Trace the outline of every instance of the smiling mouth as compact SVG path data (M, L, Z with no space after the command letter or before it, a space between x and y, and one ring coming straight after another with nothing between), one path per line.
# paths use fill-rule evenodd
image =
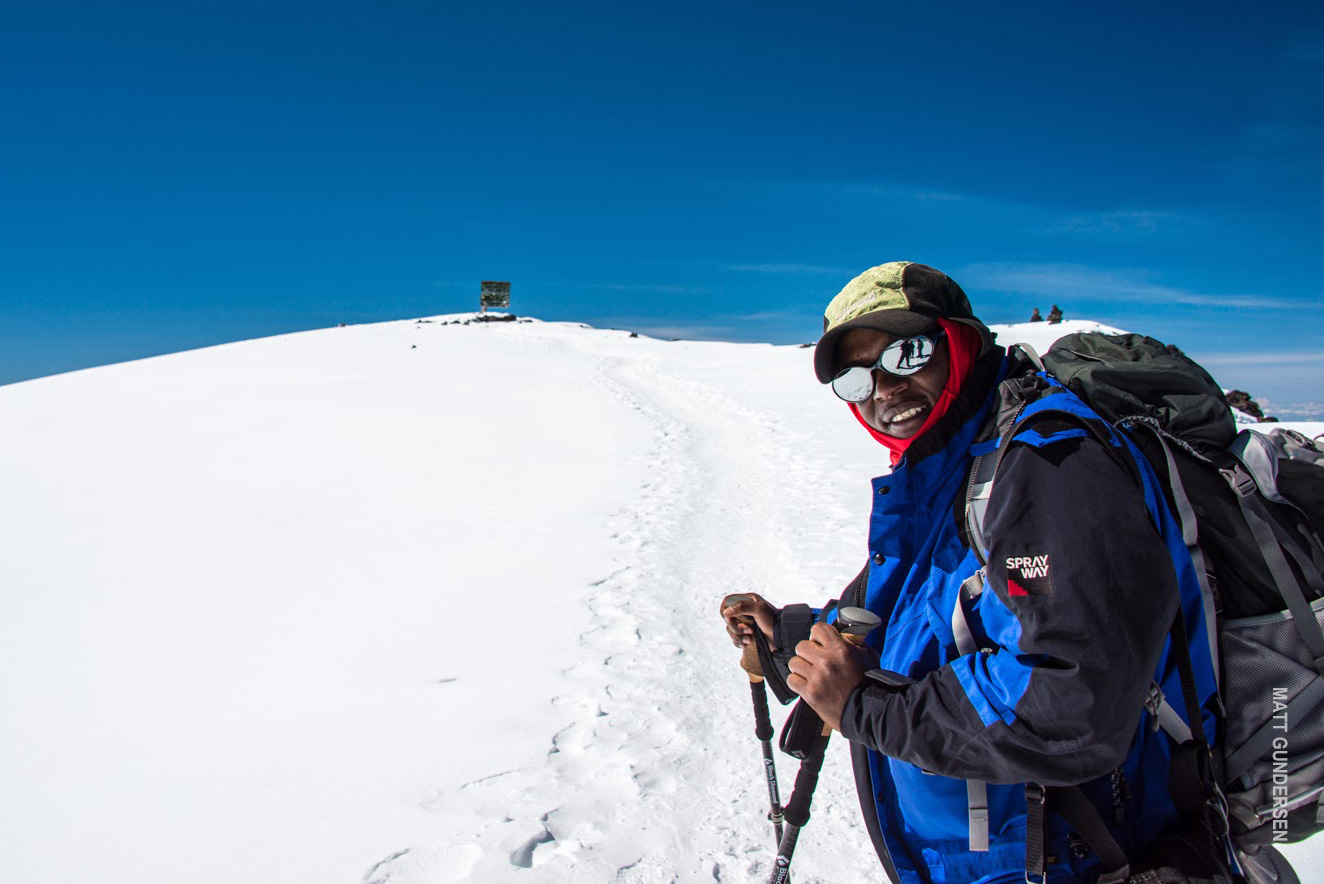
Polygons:
M897 412L886 421L890 424L896 424L913 418L921 414L927 409L927 405L919 404Z

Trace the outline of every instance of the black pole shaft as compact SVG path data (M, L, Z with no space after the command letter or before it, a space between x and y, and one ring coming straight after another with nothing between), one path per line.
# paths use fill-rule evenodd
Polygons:
M783 824L784 816L777 784L772 746L770 741L764 740L762 744L766 777L768 781L770 808L769 818L773 824L776 841L779 845L783 834Z
M783 814L775 768L774 754L771 741L774 731L770 718L764 681L751 679L750 686L755 718L755 733L761 744L770 805L769 819L773 822L776 841L779 846L783 835Z
M824 760L830 733L826 728L809 755L801 762L791 797L785 808L786 827L780 842L777 856L768 884L787 884L789 871L800 829L808 822L810 815L810 806Z
M774 865L773 871L769 879L770 884L789 884L790 862L798 839L799 827L792 824L787 824L786 829L781 841Z

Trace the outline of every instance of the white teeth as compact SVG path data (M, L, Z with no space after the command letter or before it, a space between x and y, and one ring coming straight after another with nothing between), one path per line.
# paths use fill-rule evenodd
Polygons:
M924 405L913 407L897 414L892 417L889 422L894 423L906 420L917 415L924 410Z

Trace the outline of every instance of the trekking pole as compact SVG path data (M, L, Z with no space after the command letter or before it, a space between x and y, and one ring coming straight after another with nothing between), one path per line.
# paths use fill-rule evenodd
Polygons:
M800 831L808 821L810 807L821 769L832 728L824 724L818 737L809 753L801 763L791 797L785 809L785 830L779 842L778 852L768 884L786 884L789 880L789 869ZM878 616L861 607L838 608L835 626L846 640L855 645L862 644L866 635L882 622Z
M783 834L783 813L776 774L773 749L771 741L774 731L770 718L765 681L763 677L756 644L752 641L743 648L741 664L749 679L755 722L755 734L761 745L770 803L769 818L773 824L776 842L780 844ZM724 608L740 601L747 600L748 596L741 594L727 596L723 603ZM742 620L754 624L753 617L746 617Z

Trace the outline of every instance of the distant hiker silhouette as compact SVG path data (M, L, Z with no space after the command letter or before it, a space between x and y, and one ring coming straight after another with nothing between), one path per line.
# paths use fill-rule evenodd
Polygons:
M1062 312L1058 305L1054 304L1051 309L1047 319L1050 324L1054 324L1062 322L1064 317Z
M913 354L913 346L914 338L903 340L901 347L901 354L899 362L899 366L904 367L910 367Z
M1033 311L1029 321L1032 322L1038 322L1043 321L1043 317L1042 317L1038 308L1036 306Z

